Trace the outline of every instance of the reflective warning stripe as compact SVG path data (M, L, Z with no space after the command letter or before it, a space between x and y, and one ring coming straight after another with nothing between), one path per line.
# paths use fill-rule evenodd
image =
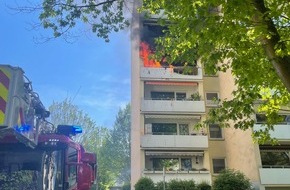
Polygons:
M4 68L0 68L0 125L4 124L5 118L5 112L8 98L9 90L9 86L11 74L6 70Z

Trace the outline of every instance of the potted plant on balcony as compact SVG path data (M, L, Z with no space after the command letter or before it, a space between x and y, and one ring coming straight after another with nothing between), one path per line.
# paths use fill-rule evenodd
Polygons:
M163 160L162 161L162 165L165 169L167 171L171 171L171 173L174 169L172 168L178 164L178 160L174 159L165 159Z
M202 100L201 99L201 97L198 92L191 94L191 100L198 101Z

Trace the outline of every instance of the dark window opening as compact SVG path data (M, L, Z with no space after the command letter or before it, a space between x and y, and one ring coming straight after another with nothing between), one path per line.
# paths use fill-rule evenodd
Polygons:
M213 171L214 173L218 173L222 172L225 168L225 159L213 159Z
M171 100L175 99L175 97L174 92L151 92L151 99L154 100Z
M177 135L177 124L173 123L152 123L152 134L155 135Z
M290 168L290 149L289 151L267 150L265 151L261 151L260 153L261 157L262 165L264 168L281 168L285 167Z
M210 124L209 127L210 138L222 138L222 131L221 127L217 124Z

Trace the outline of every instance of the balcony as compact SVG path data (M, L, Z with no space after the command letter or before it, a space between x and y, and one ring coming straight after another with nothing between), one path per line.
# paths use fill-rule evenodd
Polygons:
M147 148L152 148L173 149L197 149L201 150L209 148L208 147L208 138L207 136L199 135L193 135L195 136L187 135L145 135L141 137L141 147L146 149Z
M157 68L143 67L141 68L141 72L140 74L141 80L160 80L164 79L165 80L184 81L193 81L202 80L202 69L200 68L198 68L198 73L197 71L196 75L188 75L176 73L173 68Z
M270 131L270 134L272 138L275 138L280 141L290 141L290 125L284 124L276 124L278 125L274 125L274 131ZM261 124L255 124L254 126L254 130L258 130L263 129L263 125L262 127Z
M193 180L197 183L206 182L210 184L211 184L211 176L209 171L166 171L165 174L165 180L168 181L173 180L171 179L189 180ZM143 173L144 176L149 177L156 183L157 182L163 181L163 171L152 171L144 170Z
M289 181L290 172L290 168L260 168L259 170L260 174L261 184L264 185L290 185L290 179Z
M198 101L186 100L182 101L172 100L142 100L141 105L141 110L142 112L159 113L167 113L172 112L184 114L182 113L204 113L205 111L205 105L204 101Z

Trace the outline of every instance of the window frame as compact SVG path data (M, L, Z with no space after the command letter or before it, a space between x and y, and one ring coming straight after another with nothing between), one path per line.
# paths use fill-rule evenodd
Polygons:
M213 174L219 174L224 170L227 168L226 163L226 159L223 157L218 157L220 158L216 157L218 158L212 158L212 168ZM223 160L224 167L222 169L218 168L217 169L215 165L215 161L216 161L220 160L219 161ZM220 167L222 166L217 166Z
M207 98L207 95L211 93L212 94L216 93L215 94L217 95L217 100L219 100L220 96L219 97L219 92L210 92L212 91L208 92L205 92L205 100L206 106L216 106L219 104L215 101Z
M182 101L187 100L187 92L181 91L150 91L150 99L153 100L167 100ZM157 98L153 97L153 94L158 94L156 93L160 93L161 96L163 92L164 95L169 94L171 94L172 92L173 96L171 98L170 96L163 98L164 97ZM178 98L178 94L184 96L180 98L179 96Z
M224 138L223 129L217 124L209 124L208 129L209 135L209 139L214 140L223 140ZM212 137L212 133L211 128L212 127L214 126L217 126L219 129L218 133L220 133L220 137L218 136L219 137L214 136L216 137Z

